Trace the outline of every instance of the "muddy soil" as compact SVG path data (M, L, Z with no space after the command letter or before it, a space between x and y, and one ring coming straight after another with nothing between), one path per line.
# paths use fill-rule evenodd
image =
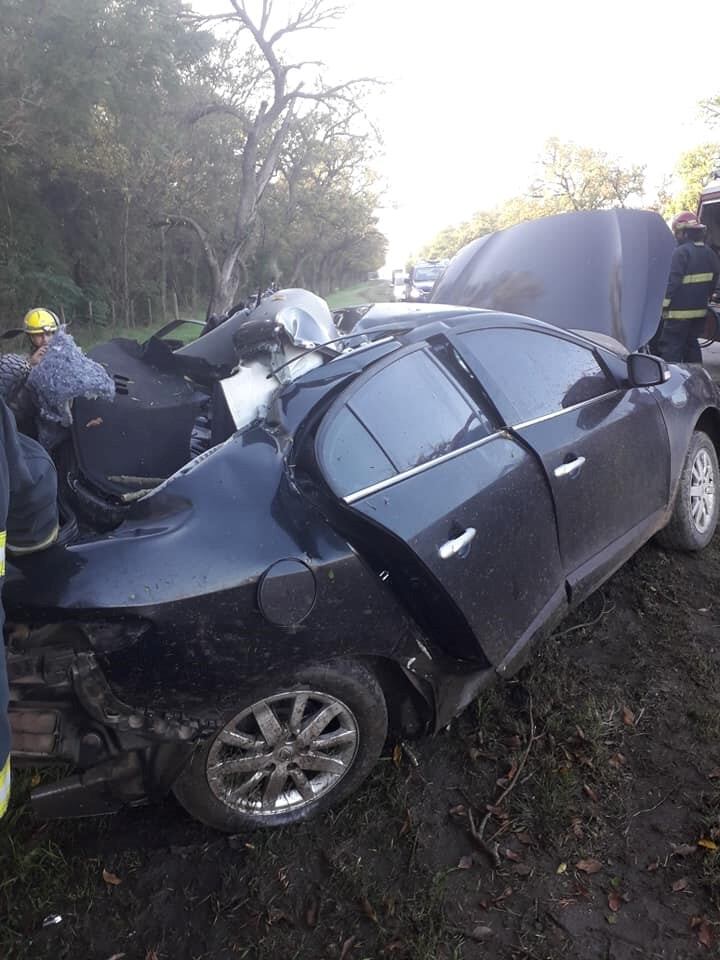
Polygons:
M651 544L643 550L546 643L518 678L487 693L439 736L402 747L394 743L362 790L332 815L296 828L226 837L194 824L172 800L100 820L40 824L18 800L0 847L0 910L7 914L0 941L3 957L160 960L260 958L315 960L438 960L492 958L615 960L717 956L720 939L720 570L720 537L700 556L670 554ZM477 825L489 811L485 850L471 838L469 812ZM497 801L521 764L516 786L502 802ZM61 916L61 922L42 927L48 915Z

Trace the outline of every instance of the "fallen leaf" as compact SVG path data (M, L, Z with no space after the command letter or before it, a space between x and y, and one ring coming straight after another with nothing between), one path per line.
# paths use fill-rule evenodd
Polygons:
M596 792L593 788L586 784L583 784L583 791L593 802L597 803L599 798Z
M291 926L294 925L294 921L292 917L287 914L284 910L273 906L270 906L267 911L267 923L270 925L282 921L288 922Z
M617 923L618 919L617 915L613 913L610 914L606 916L606 920L609 924L613 925Z
M487 805L485 809L493 815L496 819L505 820L509 819L509 814L502 808L498 806L492 805Z
M694 844L681 844L679 845L671 844L673 855L684 857L691 855L697 851L697 846Z
M145 956L145 960L158 960L158 956L157 952L153 949L148 949Z
M608 907L614 912L618 912L623 902L621 896L616 892L611 892L608 897Z
M351 936L344 941L341 952L339 960L347 960L354 945L356 941L355 936Z
M500 895L492 900L493 903L497 903L511 896L513 892L512 888L508 886L503 891Z
M290 884L287 867L283 865L278 871L277 877L279 882L285 891L287 890Z
M449 814L453 816L466 816L467 812L467 807L463 804L457 804L449 809Z
M532 844L532 839L527 832L517 832L515 835L518 841L524 845L528 846Z
M581 818L573 818L571 824L571 828L573 833L576 838L581 839L583 838L584 834Z
M360 904L365 915L376 924L378 920L377 915L372 905L367 897L364 896L360 898Z
M502 852L504 857L509 860L516 862L520 862L521 858L520 854L513 850L509 848L505 848Z
M122 880L115 874L103 868L102 874L102 878L106 884L114 886L121 884Z
M461 857L457 865L457 869L466 870L471 868L473 864L473 859L472 855L466 855Z
M563 862L561 862L558 866L555 872L556 872L557 875L561 875L567 871L567 863Z
M688 878L682 878L672 883L672 888L673 892L681 892L687 889L689 884Z
M635 724L635 714L630 708L625 705L623 705L621 712L622 721L625 725L632 726Z
M625 756L619 752L609 757L608 764L614 769L618 769L625 764L626 760Z
M720 778L720 767L714 767L709 771L707 775L708 779L716 779Z
M101 417L97 417L90 420L85 424L86 428L91 428L96 427L102 425L104 421Z
M482 925L477 925L472 931L470 935L473 940L480 941L486 940L492 936L492 930L490 927Z
M602 870L602 863L594 859L584 859L579 861L575 865L575 867L585 873L590 874L594 874Z
M314 928L317 923L319 912L319 902L318 898L313 896L309 900L306 906L305 915L306 924L310 928Z
M402 749L400 744L396 744L393 749L392 755L392 759L395 766L399 768L401 763L402 757Z
M718 845L712 840L706 838L702 838L697 841L698 846L711 851L715 851L718 850Z
M690 918L689 923L690 929L694 929L702 923L704 918L702 916L694 915Z
M710 924L707 920L703 920L700 925L698 931L698 941L704 946L708 948L712 946L714 937L713 936L713 930Z
M514 865L513 869L516 875L521 876L529 876L532 872L532 867L525 863L518 863Z
M660 864L658 858L647 865L646 870L649 872L654 872L658 869Z
M388 945L384 947L382 951L383 955L390 955L395 952L400 951L406 952L407 946L405 942L401 940L398 939L391 941Z

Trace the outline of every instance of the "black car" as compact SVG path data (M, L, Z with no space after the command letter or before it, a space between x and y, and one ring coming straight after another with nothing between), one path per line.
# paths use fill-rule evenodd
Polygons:
M663 221L653 213L622 212L558 217L511 229L457 255L435 295L496 302L494 309L439 304L380 306L357 311L355 329L338 342L324 319L313 336L302 336L303 309L282 291L254 315L232 318L189 346L155 342L143 348L114 341L95 352L116 379L116 401L77 401L72 449L62 473L81 517L74 541L13 563L5 588L15 756L34 762L69 761L77 772L33 791L36 809L44 817L106 812L173 792L190 814L219 829L292 823L329 808L355 789L376 762L391 728L405 736L440 729L494 679L515 672L534 643L656 533L677 549L698 550L709 542L716 527L720 411L715 387L703 369L669 365L641 350L656 328L673 241ZM189 459L190 436L205 416L208 449ZM233 393L226 381L238 355L247 390Z

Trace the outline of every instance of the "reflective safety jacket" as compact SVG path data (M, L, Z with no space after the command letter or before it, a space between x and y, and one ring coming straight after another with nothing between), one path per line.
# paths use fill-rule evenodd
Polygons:
M58 533L57 480L54 466L47 452L35 441L18 433L14 419L4 402L0 399L0 587L5 573L5 550L19 554L28 553L48 547L56 540ZM8 716L8 685L3 645L0 654L0 818L6 810L10 789L10 730ZM0 603L0 640L4 623L4 614Z
M688 241L678 245L673 254L666 294L663 304L663 318L670 320L689 320L705 318L710 298L717 286L720 269L720 261L712 249L704 243Z

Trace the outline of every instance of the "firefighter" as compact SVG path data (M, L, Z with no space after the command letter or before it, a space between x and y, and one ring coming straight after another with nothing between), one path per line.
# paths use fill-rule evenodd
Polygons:
M0 399L0 583L5 573L5 553L26 554L47 548L56 541L58 533L57 480L55 469L49 455L39 444L27 437L18 434L13 417L4 402ZM8 715L8 685L4 653L0 658L0 818L6 812L10 791L10 729ZM4 620L4 613L0 602L0 637Z
M698 340L704 331L709 301L716 289L720 272L720 261L715 253L704 241L706 227L690 211L683 211L672 220L672 229L678 244L673 254L665 298L663 302L662 327L657 337L656 348L659 355L670 362L702 363L702 355Z
M30 362L31 366L37 365L45 355L51 338L60 328L60 323L56 314L45 308L34 308L27 312L23 320L23 332L28 336L30 344Z

